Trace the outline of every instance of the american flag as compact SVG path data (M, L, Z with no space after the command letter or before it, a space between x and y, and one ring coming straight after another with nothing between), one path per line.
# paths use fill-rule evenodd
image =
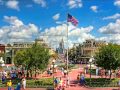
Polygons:
M68 13L67 22L71 22L75 27L78 23L78 20L71 15L69 14Z

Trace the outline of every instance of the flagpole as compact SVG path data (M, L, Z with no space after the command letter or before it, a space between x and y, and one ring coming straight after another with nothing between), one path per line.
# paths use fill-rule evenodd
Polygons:
M68 45L69 47L68 42L68 21L65 22L67 22L67 54L66 67L68 73ZM67 18L66 21L68 19L68 12L67 14Z
M69 68L68 67L69 62L67 61L69 61L68 56L68 48L69 50L68 46L69 48L68 37L69 32L68 29L68 22L71 22L75 27L78 23L77 19L73 17L73 16L68 13L67 14L67 20L66 18L67 22L67 55L66 66L67 72Z

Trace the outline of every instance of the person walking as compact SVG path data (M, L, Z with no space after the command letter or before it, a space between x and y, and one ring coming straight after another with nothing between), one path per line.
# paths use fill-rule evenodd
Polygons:
M118 82L118 87L119 85L118 90L120 90L120 79Z
M21 90L21 87L20 83L18 83L15 89L16 90Z
M12 81L10 80L7 82L8 90L12 90Z
M78 74L77 77L77 82L79 85L80 78L80 74Z
M83 86L85 85L85 78L83 73L80 78L80 85Z
M22 80L22 85L24 90L26 89L26 79L24 77Z
M59 83L58 90L62 90L63 86L62 88L63 82L63 81L61 77L60 78Z
M55 87L55 89L58 88L59 81L60 80L56 77L54 81Z
M96 76L98 76L99 70L99 68L96 68Z
M4 84L6 79L4 75L2 75L2 84Z
M3 74L5 77L6 79L7 77L7 72L5 71L4 70Z
M47 69L47 76L51 75L50 74L50 69Z
M67 74L67 70L64 70L64 76L65 78Z
M64 68L62 66L61 71L63 77L64 75Z
M66 78L66 87L69 87L70 85L70 77L68 75Z

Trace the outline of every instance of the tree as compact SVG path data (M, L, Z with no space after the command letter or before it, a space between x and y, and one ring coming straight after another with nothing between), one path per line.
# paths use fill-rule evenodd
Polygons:
M59 58L58 54L57 53L53 53L52 55L51 53L51 58L55 59L55 60Z
M35 69L35 74L36 72L37 69L41 70L45 70L43 69L47 68L48 63L49 61L50 55L49 54L49 50L46 48L40 45L36 44L35 43L31 49L32 53L31 51L31 58L33 62L32 64L33 64L33 68ZM34 60L35 61L33 61L33 60ZM36 74L35 75L36 77Z
M17 51L17 52L14 58L15 60L14 59L14 64L17 66L24 65L25 63L26 51L27 50L21 50Z
M110 79L111 77L111 70L116 70L120 65L120 46L115 44L107 44L109 45L103 46L100 48L98 54L97 52L95 58L97 66L100 67L104 68L106 70L110 70Z
M73 61L75 64L75 60L76 52L75 48L73 48L68 51L68 55L69 61Z
M27 76L29 76L28 73L29 67L31 67L32 62L31 64L32 61L30 59L30 52L29 54L30 50L28 49L24 49L16 51L16 53L14 57L14 62L15 66L20 67L18 66L22 66L22 68L26 68L27 72Z
M5 55L4 53L0 53L0 57L3 57L4 59Z
M68 51L69 61L71 61L75 63L77 63L79 59L81 56L81 45L80 44L77 46L72 48Z
M36 71L39 70L44 70L47 66L49 61L50 55L49 54L49 50L43 46L42 46L38 44L34 44L31 48L18 51L15 56L14 61L15 65L17 66L21 65L25 67L27 71L27 75L29 70L31 72L35 71L35 77L36 75Z

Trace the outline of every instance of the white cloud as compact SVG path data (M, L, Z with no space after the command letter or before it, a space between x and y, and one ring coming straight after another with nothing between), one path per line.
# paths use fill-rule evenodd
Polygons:
M18 7L19 2L15 0L10 0L6 2L6 5L7 7L12 9L19 10L19 5Z
M98 7L96 6L91 6L90 9L95 12L98 12L98 9L97 11Z
M8 17L10 16L4 16L4 21L5 21L14 26L17 26L18 27L23 25L23 22L18 19L18 18L14 16Z
M110 22L108 25L104 26L101 26L103 27L99 28L99 32L103 34L105 36L97 37L96 36L96 40L100 40L104 41L109 42L120 44L120 19L118 19L114 22Z
M43 7L46 7L46 1L44 0L33 0L36 4L40 4L42 8Z
M40 37L42 38L53 47L56 48L63 37L63 39L65 43L66 48L68 44L70 48L73 44L74 43L78 42L79 43L83 42L83 40L84 42L86 38L87 39L94 38L94 36L93 36L89 33L93 30L93 26L83 27L79 28L74 26L71 24L69 24L68 37L69 35L68 41L69 41L67 44L67 25L65 24L61 24L63 25L58 25L58 26L45 29L45 31L43 32L41 32Z
M98 38L95 39L108 42L117 43L115 44L120 44L120 34L110 34L112 35L105 36Z
M120 14L118 13L115 14L111 16L104 17L103 20L114 19L120 18Z
M114 3L114 5L120 7L120 0L116 0Z
M52 18L55 20L58 20L60 16L60 14L59 13L55 14Z
M116 22L112 23L114 22L109 23L108 25L104 26L99 29L99 32L104 34L106 34L102 37L96 39L101 40L114 43L120 44L120 19L117 19Z
M83 6L82 1L83 0L69 0L67 4L68 5L70 9L75 8L81 8Z
M0 42L3 42L8 43L10 41L14 42L17 41L26 41L34 39L32 38L34 37L35 39L35 36L38 34L39 30L38 32L38 27L35 25L30 23L27 25L26 25L20 20L16 17L14 16L8 17L10 16L4 16L4 21L6 21L9 25L8 26L4 26L0 27Z
M120 33L120 19L117 19L115 23L109 23L108 25L104 26L99 29L99 32L106 34L116 34Z

